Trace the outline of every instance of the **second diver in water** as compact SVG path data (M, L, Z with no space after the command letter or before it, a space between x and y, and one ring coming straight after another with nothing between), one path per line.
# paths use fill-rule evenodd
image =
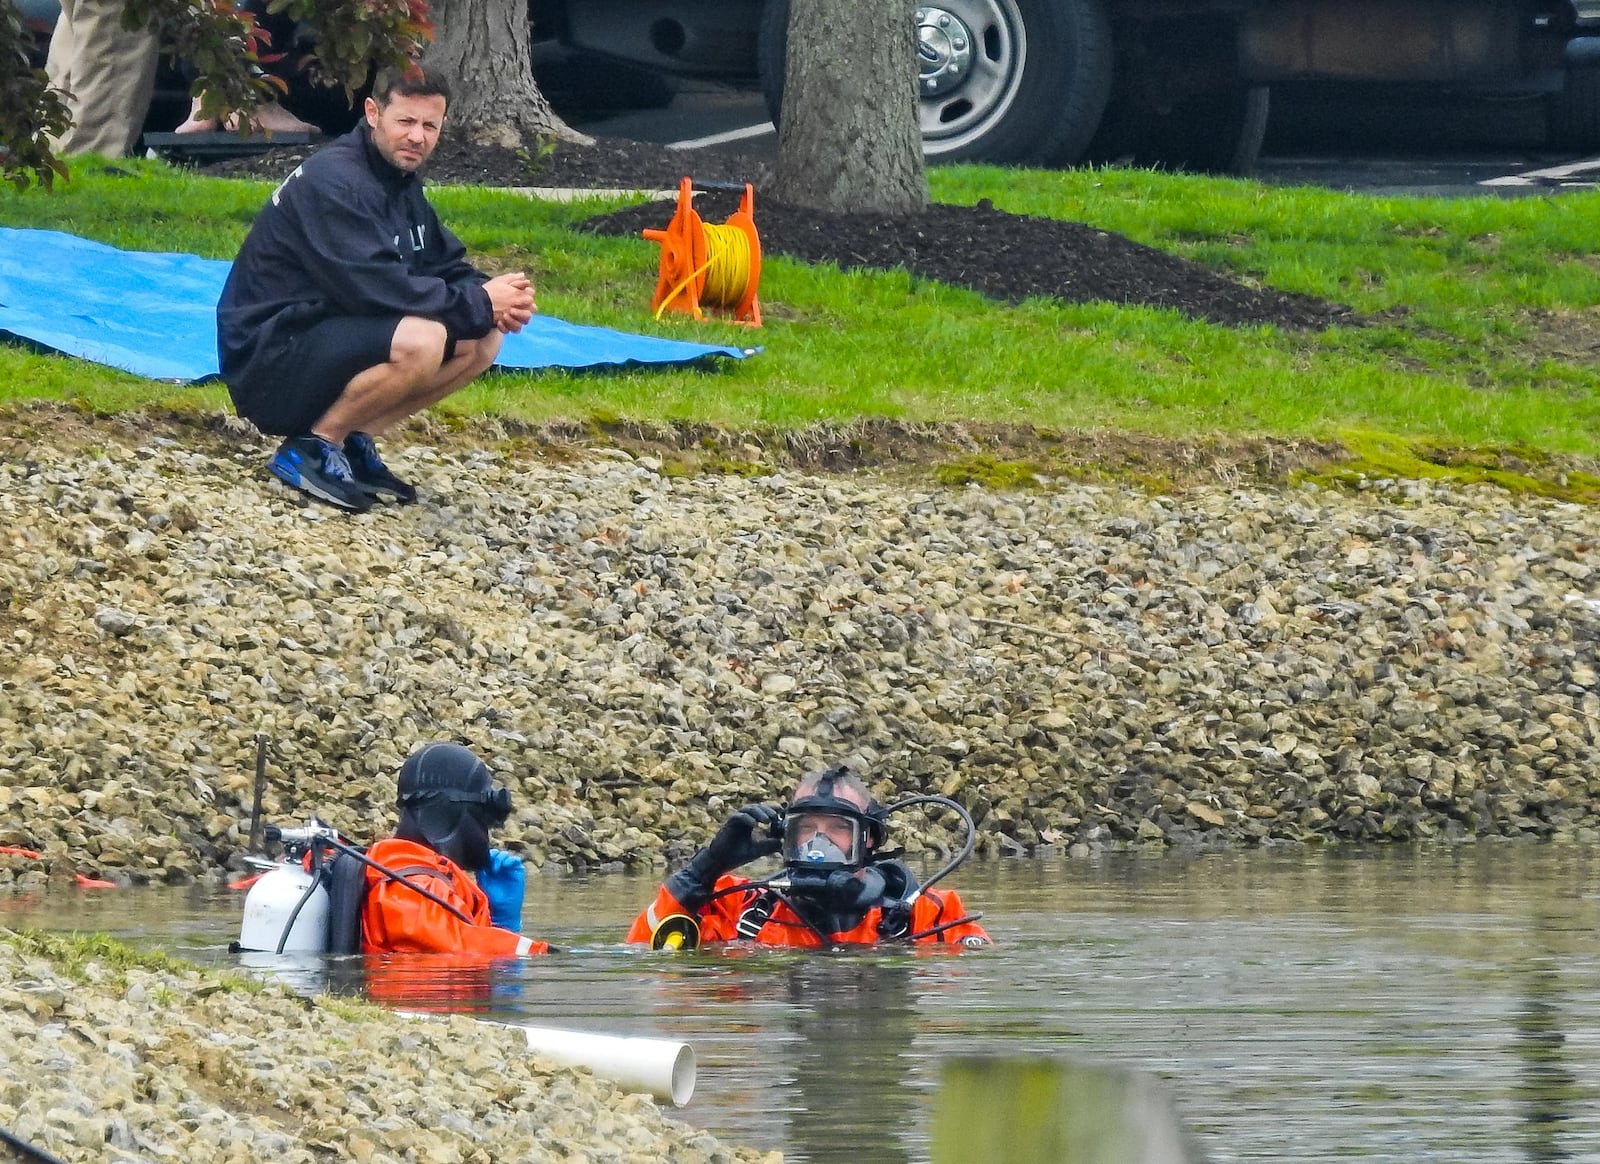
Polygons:
M510 811L509 792L493 785L487 766L468 748L441 741L421 747L404 762L398 780L400 821L395 836L375 843L367 852L365 897L361 910L361 949L367 953L420 952L522 957L549 952L547 944L521 935L525 872L521 858L490 846L489 831L504 822Z
M712 840L661 885L653 902L633 923L626 940L661 948L743 940L767 946L822 947L895 941L973 947L991 945L990 938L954 891L919 886L908 868L884 851L889 812L848 767L838 766L804 777L786 809L766 804L750 804L731 815ZM781 851L784 865L778 876L758 881L733 875L731 870Z

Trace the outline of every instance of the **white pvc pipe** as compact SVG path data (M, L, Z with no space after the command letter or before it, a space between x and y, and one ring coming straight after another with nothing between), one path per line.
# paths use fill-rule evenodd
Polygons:
M696 1068L694 1052L689 1044L665 1039L603 1035L510 1023L525 1032L531 1053L565 1066L585 1068L629 1091L645 1092L678 1108L689 1102L695 1088Z
M645 1037L603 1035L567 1030L479 1020L487 1025L519 1030L525 1034L530 1052L564 1067L584 1068L630 1092L642 1092L681 1108L690 1101L696 1083L696 1062L692 1047L688 1043ZM438 1014L402 1010L395 1012L416 1019L440 1019Z

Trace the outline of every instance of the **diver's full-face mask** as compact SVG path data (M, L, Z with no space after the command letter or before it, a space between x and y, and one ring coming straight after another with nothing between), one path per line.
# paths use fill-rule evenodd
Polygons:
M789 812L785 818L782 854L785 864L795 871L829 871L842 868L859 868L866 863L868 846L861 820L857 817L840 813L827 813L809 809Z
M809 775L802 780L786 811L782 855L792 878L802 879L843 869L860 869L867 865L884 839L884 813L864 783L847 767L839 766Z
M405 806L434 802L465 806L465 810L478 819L485 828L493 828L503 824L510 814L511 806L509 790L501 785L479 789L469 790L449 788L430 789L401 797L401 804Z

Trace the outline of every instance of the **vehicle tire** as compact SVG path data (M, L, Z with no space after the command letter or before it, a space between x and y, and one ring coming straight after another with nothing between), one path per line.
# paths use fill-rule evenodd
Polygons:
M1173 104L1169 110L1159 110L1129 95L1114 94L1100 130L1085 152L1087 159L1104 164L1117 164L1205 173L1248 175L1256 168L1268 125L1270 94L1268 87L1239 85L1226 90L1192 95Z
M1587 153L1600 150L1600 66L1576 64L1567 66L1564 89L1548 97L1548 143L1551 147Z
M919 112L926 158L939 161L1034 162L1049 158L1075 160L1096 132L1110 90L1112 47L1105 0L927 0L917 8L921 100ZM766 0L759 32L758 65L765 102L776 125L781 115L789 0Z

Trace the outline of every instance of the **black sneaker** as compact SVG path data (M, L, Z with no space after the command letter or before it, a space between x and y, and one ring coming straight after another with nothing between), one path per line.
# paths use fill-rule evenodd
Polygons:
M345 510L360 513L371 509L372 500L356 481L344 452L340 447L314 435L288 437L279 447L269 462L269 470L286 483L324 502Z
M413 486L394 475L381 461L373 437L363 432L356 431L349 434L344 443L344 451L356 482L366 493L375 497L387 496L402 504L416 502L417 492Z

